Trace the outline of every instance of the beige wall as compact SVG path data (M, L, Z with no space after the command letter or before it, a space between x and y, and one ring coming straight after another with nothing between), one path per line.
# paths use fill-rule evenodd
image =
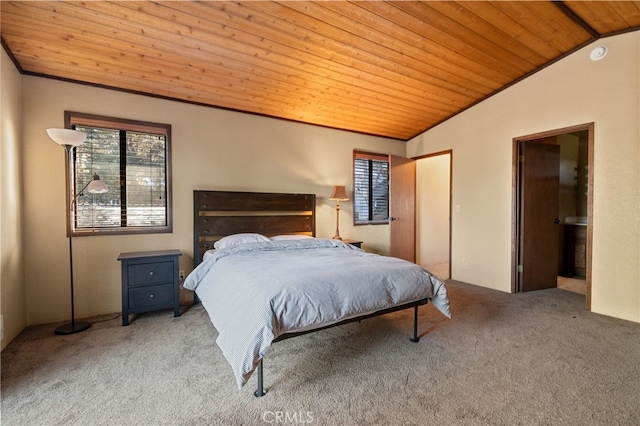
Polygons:
M28 325L69 319L69 305L67 240L65 234L64 169L65 151L49 139L45 132L47 127L62 127L64 110L172 124L174 233L173 234L81 237L74 238L74 251L76 314L77 318L121 311L120 263L116 260L120 252L176 248L182 250L181 268L189 272L192 268L192 190L209 189L275 192L307 192L317 194L317 236L331 238L335 229L335 204L328 199L334 184L343 184L352 192L352 152L354 148L404 156L406 146L404 142L175 102L23 75L24 131L24 225L25 265ZM364 240L364 246L372 251L387 253L389 241L388 226L352 227L352 203L341 203L341 236Z
M21 232L22 228L22 207L21 203L22 173L21 160L22 156L21 131L22 122L21 77L4 50L0 48L0 118L1 122L0 131L0 294L0 312L3 330L1 345L2 349L23 330L26 324L25 288L23 269L23 244Z
M452 278L503 291L510 291L511 278L512 139L516 137L591 122L595 122L594 177L594 200L592 276L592 311L640 323L640 131L639 124L640 32L636 32L604 39L569 56L410 141L407 147L409 157L450 149L454 152L453 183ZM589 52L598 43L609 47L609 54L599 62L589 61Z

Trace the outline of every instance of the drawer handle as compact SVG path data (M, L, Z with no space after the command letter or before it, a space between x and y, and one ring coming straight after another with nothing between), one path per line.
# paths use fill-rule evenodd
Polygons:
M153 293L149 295L149 298L155 298L155 296Z
M154 271L150 271L149 274L151 276L155 275Z

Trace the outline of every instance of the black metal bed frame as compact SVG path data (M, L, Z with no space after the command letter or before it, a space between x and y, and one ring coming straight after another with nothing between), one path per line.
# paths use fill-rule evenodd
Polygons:
M348 319L342 321L318 328L300 332L284 333L273 340L273 343L295 337L323 330L343 325L345 324L379 316L406 309L414 308L414 321L413 336L410 340L415 343L419 342L418 331L418 307L428 303L428 299L422 299L417 301L389 308L372 313ZM268 393L264 390L263 381L263 358L259 362L257 369L258 376L257 379L257 390L253 393L257 397L261 397Z

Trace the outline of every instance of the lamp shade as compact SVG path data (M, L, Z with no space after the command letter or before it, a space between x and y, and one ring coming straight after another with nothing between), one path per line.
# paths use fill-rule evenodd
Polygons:
M333 191L329 199L332 200L341 201L345 201L349 200L349 199L346 192L345 186L341 186L337 185L339 186L334 186Z
M76 146L81 145L84 141L87 135L86 133L70 129L50 128L46 130L48 135L52 140L60 145L65 146Z
M89 183L87 187L87 191L92 194L100 194L108 192L108 189L106 185L100 178L97 174L94 174L93 180Z

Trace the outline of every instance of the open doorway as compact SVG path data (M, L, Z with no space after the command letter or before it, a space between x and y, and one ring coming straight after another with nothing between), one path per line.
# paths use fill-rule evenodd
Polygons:
M445 151L418 158L416 162L416 263L424 267L439 278L445 280L451 277L451 183L452 151Z
M513 211L512 292L522 292L556 287L586 295L586 309L590 309L591 258L593 189L593 123L513 139L514 193Z

